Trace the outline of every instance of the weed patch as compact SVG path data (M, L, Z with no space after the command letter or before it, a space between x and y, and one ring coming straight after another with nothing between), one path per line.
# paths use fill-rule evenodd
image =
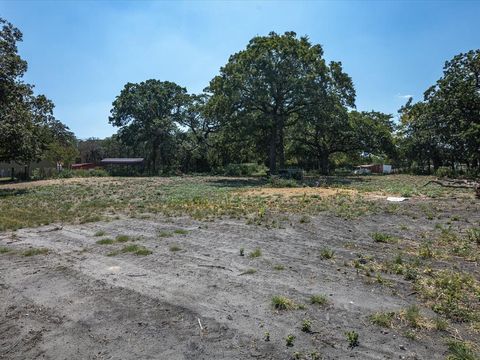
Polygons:
M272 305L275 310L293 310L298 308L297 304L292 300L286 297L282 296L274 296L271 301Z
M45 255L49 253L49 250L45 248L32 248L22 252L22 255L26 257L34 256L39 255Z

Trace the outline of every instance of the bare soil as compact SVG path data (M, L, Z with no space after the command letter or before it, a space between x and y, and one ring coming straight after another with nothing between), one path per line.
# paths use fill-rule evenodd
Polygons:
M376 311L395 311L419 302L409 283L394 275L385 275L396 284L395 290L370 280L345 263L362 255L374 253L378 260L394 255L397 244L374 244L369 234L376 231L398 232L398 224L408 224L408 235L434 226L424 218L415 219L393 214L383 214L356 220L346 220L328 215L313 216L305 223L293 217L283 229L244 224L245 220L221 219L211 222L199 222L187 217L170 218L159 216L143 219L123 218L119 220L78 225L52 225L0 234L0 245L13 251L0 256L0 359L291 359L297 351L307 360L314 351L324 359L443 359L447 355L442 333L408 339L395 329L385 329L371 324L367 317ZM118 235L127 235L135 239L131 242L153 250L151 255L139 256L129 253L108 256L112 251L120 249L126 244L100 245L95 242L106 237L114 239ZM306 307L282 312L272 308L271 300L274 295L285 296ZM26 257L18 251L30 248L48 248L49 254ZM344 333L353 330L359 334L359 346L350 349ZM329 300L327 306L311 305L308 298L317 294L325 294ZM333 259L323 260L319 255L326 246L336 252ZM301 332L302 319L312 320L312 333ZM290 333L296 337L293 347L286 347L285 339ZM262 256L253 259L247 255L256 248L261 248ZM470 222L479 222L479 213L468 215ZM181 247L180 251L169 251L172 244ZM187 230L188 234L174 234L177 229ZM247 269L256 269L255 273L243 274ZM105 231L105 236L93 236L99 231ZM265 332L270 333L270 341L265 341ZM240 248L245 248L245 256L240 256ZM283 265L284 270L277 270L275 265ZM421 308L427 315L432 313L426 308Z

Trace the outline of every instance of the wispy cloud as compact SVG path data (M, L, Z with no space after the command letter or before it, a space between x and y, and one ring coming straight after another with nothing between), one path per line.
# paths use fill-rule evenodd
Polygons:
M398 93L397 98L404 99L408 99L412 97L413 99L413 95L408 94L404 95L399 94Z

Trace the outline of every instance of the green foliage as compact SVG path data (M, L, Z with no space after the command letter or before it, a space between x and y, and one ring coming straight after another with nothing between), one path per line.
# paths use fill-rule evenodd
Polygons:
M251 258L256 258L262 256L262 253L260 248L258 248L254 249L251 253L250 251L249 256Z
M480 128L477 123L480 115L480 83L478 75L480 71L480 48L464 53L458 54L445 64L443 76L424 93L424 101L412 104L411 98L401 110L401 123L399 135L401 154L411 166L415 164L419 168L430 172L430 164L435 169L438 176L452 176L457 174L455 167L457 163L463 163L470 167L473 173L478 172L480 165L480 154L479 150Z
M327 248L325 248L320 251L320 257L323 259L333 259L334 255L335 255L335 251L331 249Z
M274 309L279 310L290 310L297 309L297 304L292 300L286 297L282 296L273 296L271 302Z
M312 326L312 322L310 320L306 319L304 319L302 323L301 329L303 332L310 333L312 331L311 326Z
M23 251L22 255L26 257L34 256L39 255L44 255L49 253L49 250L45 248L33 248Z
M10 248L2 246L0 246L0 254L4 254L13 251Z
M388 328L392 327L392 325L395 314L394 312L380 312L374 314L370 316L370 320L373 324L384 327Z
M313 304L322 305L322 306L327 304L328 303L328 299L326 295L325 295L319 294L321 295L312 295L310 298L310 303Z
M285 342L286 340L286 345L287 347L291 347L294 346L294 342L296 338L294 335L290 334L286 337Z
M188 234L188 230L180 229L175 229L174 232L174 234L183 235L184 235Z
M108 245L116 243L114 239L106 238L104 239L103 239L96 241L97 244L102 245Z
M175 245L171 245L169 248L170 251L173 252L177 252L182 250L183 249L179 246L174 244Z
M338 104L341 108L345 104L352 105L354 100L354 89L350 78L342 70L340 62L331 62L328 66L323 58L323 48L319 45L312 45L307 37L298 38L294 32L287 32L282 35L272 32L267 36L257 36L251 39L246 49L231 56L228 63L220 69L220 74L211 81L208 89L212 94L207 106L211 114L225 119L225 129L233 130L253 139L254 143L265 145L261 147L268 159L270 173L276 173L278 161L280 168L285 168L285 134L299 118L310 118L303 109L307 108L312 113L320 110L316 108L317 104L325 108L332 103L331 110ZM281 96L276 92L281 89ZM256 76L251 76L253 70Z
M110 176L108 172L106 170L102 169L97 169L83 170L85 169L73 170L65 169L61 171L56 173L51 176L53 178L71 178L80 177L78 178L87 177L105 177Z
M115 239L116 242L121 242L119 243L126 242L127 242L131 240L131 238L129 236L125 235L118 235Z
M345 335L346 337L350 348L353 348L359 345L359 340L358 342L359 337L358 333L354 331L349 331L345 333Z
M113 125L120 128L119 135L121 139L125 144L136 147L141 145L148 153L147 166L152 174L157 174L158 164L165 168L172 164L168 159L173 156L175 147L174 134L178 129L176 124L182 121L186 107L190 100L185 89L172 82L155 80L151 79L137 84L133 83L127 83L124 88L114 101L109 122Z
M478 360L479 358L472 349L472 347L467 343L463 341L456 340L452 340L448 342L448 350L449 354L447 357L448 360Z
M293 179L285 179L277 177L271 177L268 184L270 187L277 188L294 188L299 187L299 185L297 181Z
M386 243L390 242L395 239L394 238L394 237L388 234L377 232L373 232L375 233L370 234L372 238L375 242Z
M70 163L76 155L75 142L75 137L64 124L54 118L53 113L54 104L43 95L34 96L33 86L23 82L22 78L27 70L27 63L18 54L17 43L22 41L22 32L0 17L0 161L13 161L20 164L27 164L40 158L45 158L66 163Z
M123 253L132 253L139 256L144 256L152 254L152 251L151 251L144 247L139 245L133 244L129 245L127 245L120 250Z
M231 176L253 176L266 175L266 170L265 166L254 163L234 164L230 163L224 169L224 175Z

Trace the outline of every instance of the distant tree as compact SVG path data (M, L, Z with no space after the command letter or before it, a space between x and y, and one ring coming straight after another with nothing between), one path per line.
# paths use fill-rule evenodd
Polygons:
M22 164L26 164L44 157L52 138L53 130L60 123L54 118L53 113L54 104L43 95L34 96L33 91L33 86L23 82L22 78L27 69L27 63L18 54L17 43L22 41L22 33L10 23L0 17L0 161L12 161Z
M220 69L220 74L211 81L207 91L212 94L208 106L226 122L232 122L251 132L264 135L260 142L268 146L268 162L271 173L277 172L277 155L280 168L285 166L285 132L299 117L301 113L315 101L324 101L322 97L333 91L333 82L328 72L336 73L336 63L329 69L323 58L323 51L321 45L312 45L307 37L298 38L294 32L287 32L282 35L272 32L267 36L255 36L248 44L246 49L231 56L227 64ZM354 98L353 86L349 91Z
M293 132L293 153L308 166L308 160L313 161L313 167L319 169L322 174L330 173L331 158L333 155L344 154L352 158L359 158L371 155L386 157L392 157L396 153L392 135L393 125L390 115L377 112L360 112L354 111L348 112L340 106L336 112L328 112L323 116L310 116L299 123L298 130Z
M220 123L217 118L206 113L205 105L208 97L205 93L198 95L190 95L186 104L184 113L180 118L179 123L186 131L182 132L177 135L177 142L180 146L181 150L181 158L180 160L184 172L193 171L204 172L211 169L208 158L208 154L211 147L211 135L217 132L220 127Z
M47 145L44 157L49 160L61 164L66 167L74 163L79 153L77 146L77 140L74 134L68 128L68 127L59 121L54 119L55 120L50 121L46 129L46 137L45 142Z
M466 164L468 168L478 172L480 168L480 50L473 50L458 55L445 63L443 76L436 83L425 92L423 101L412 105L411 99L400 111L401 116L400 137L401 150L410 163L414 162L429 171L431 165L435 169L442 165L448 164L455 170L455 164L460 163Z
M171 163L170 157L175 157L175 135L178 131L178 124L182 122L186 107L189 102L186 90L173 82L154 80L148 80L137 84L128 83L117 97L113 103L109 120L111 124L120 128L118 134L121 141L127 145L134 147L148 154L148 167L152 173L156 173L158 162L163 166Z

